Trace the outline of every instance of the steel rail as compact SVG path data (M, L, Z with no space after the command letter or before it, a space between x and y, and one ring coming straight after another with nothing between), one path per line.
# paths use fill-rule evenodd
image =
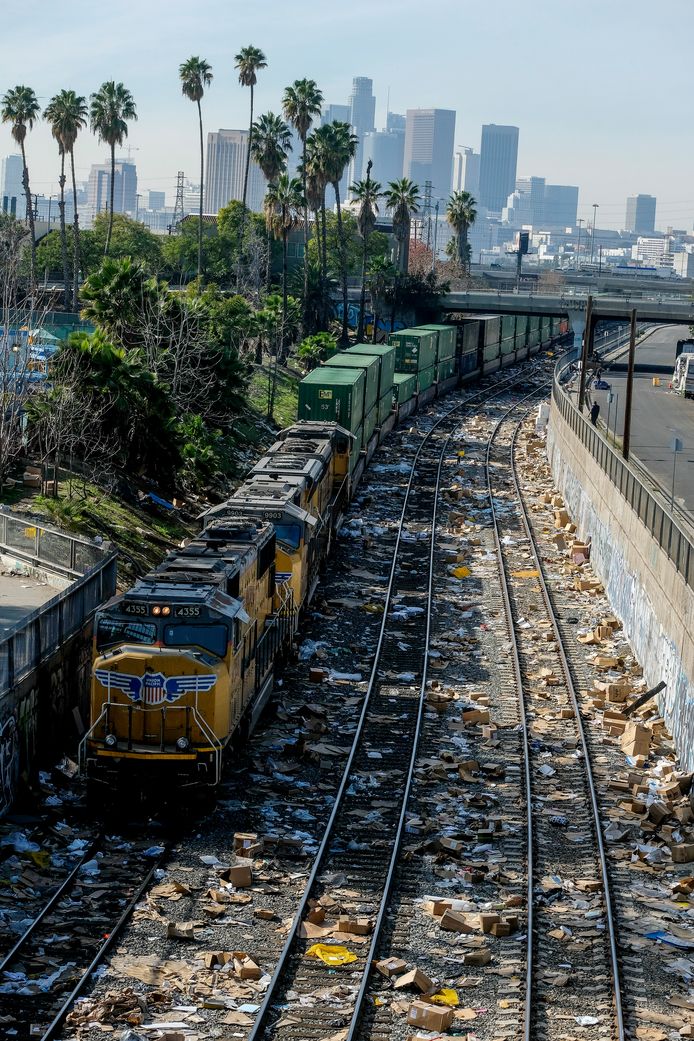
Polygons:
M525 416L516 425L511 446L511 471L522 520L538 575L539 585L552 626L562 667L577 723L588 785L601 871L606 915L608 925L610 957L613 980L614 999L619 1041L625 1041L625 1034L615 922L612 908L607 861L601 825L600 811L593 774L591 759L578 697L552 600L545 577L544 569L526 504L522 494L515 463L515 451L519 432Z
M246 1041L259 1041L267 1025L268 1015L273 1007L277 989L305 914L309 899L326 854L335 824L349 781L352 767L364 728L371 700L376 687L379 662L388 620L388 610L392 595L404 522L412 490L416 466L424 447L439 427L453 416L478 400L483 401L496 396L513 385L527 380L529 372L521 371L503 382L469 396L449 410L424 434L413 458L399 523L399 529L393 553L384 606L383 616L368 685L354 738L330 815L325 827L322 839L286 939L262 1003ZM368 962L364 974L364 979L368 978Z
M503 559L498 517L495 507L491 478L490 456L493 444L499 431L509 415L529 397L539 395L541 387L525 398L517 402L500 417L489 437L485 455L485 465L487 488L502 597L510 637L512 668L517 692L523 739L523 767L525 786L527 829L526 855L527 859L527 931L526 982L524 1013L524 1041L532 1041L531 1005L534 953L534 910L533 903L534 881L533 875L534 837L532 810L532 797L528 727L519 650L509 592L509 586Z

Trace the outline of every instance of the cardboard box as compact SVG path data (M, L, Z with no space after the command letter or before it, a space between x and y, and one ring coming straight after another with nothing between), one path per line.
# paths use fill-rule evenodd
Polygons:
M492 925L489 931L494 937L503 937L510 936L512 931L509 921L500 920Z
M438 840L439 848L443 851L456 856L460 855L466 848L464 842L448 837L443 837Z
M689 863L694 861L694 843L683 843L679 844L674 844L670 846L672 857L674 863Z
M400 976L394 981L394 987L398 989L408 987L414 987L423 993L433 989L434 985L433 981L423 972L416 967Z
M407 1016L407 1025L434 1031L443 1031L452 1025L454 1017L454 1010L450 1008L444 1008L421 1001L415 1001L410 1006Z
M239 856L246 858L251 858L262 853L263 849L263 842L256 833L239 833L234 833L233 842L233 852Z
M465 952L463 956L463 965L484 966L491 962L492 955L489 948L483 947L471 951Z
M627 755L634 757L643 756L647 756L649 752L651 736L651 729L635 722L628 722L625 727L620 744L623 752Z
M407 967L407 963L403 960L395 957L390 958L375 962L375 967L377 971L387 978L398 976L405 971Z
M234 972L237 977L242 980L259 980L262 975L261 969L246 952L233 952L233 960Z
M235 865L226 869L222 872L220 877L224 880L230 882L235 888L246 888L251 886L253 881L251 865L241 864Z
M669 816L670 812L667 806L663 803L659 801L655 801L648 807L648 817L655 825L659 824Z
M447 909L443 915L439 924L441 928L447 931L452 931L462 933L472 933L474 930L467 922L463 914Z
M479 917L482 930L483 933L490 933L492 926L502 921L499 915L490 913L481 913Z
M365 917L358 917L340 916L338 919L338 930L345 933L350 933L354 935L368 935L373 929L374 924L372 919Z

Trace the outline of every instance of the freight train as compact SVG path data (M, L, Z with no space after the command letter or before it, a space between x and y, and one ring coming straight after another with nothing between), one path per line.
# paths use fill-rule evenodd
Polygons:
M106 793L197 790L219 784L228 751L250 733L272 692L274 670L292 646L302 610L311 599L345 509L376 447L395 425L418 408L461 383L527 357L568 333L567 322L521 316L464 317L454 324L422 326L392 334L388 345L359 344L330 358L327 364L308 374L299 386L298 422L281 432L232 497L202 514L200 533L99 611L95 617L89 728L80 746L80 760L93 794Z

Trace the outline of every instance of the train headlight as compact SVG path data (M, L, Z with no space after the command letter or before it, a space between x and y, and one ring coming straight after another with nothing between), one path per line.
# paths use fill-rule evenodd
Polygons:
M155 605L152 609L152 614L155 616L159 616L161 613L162 608L158 605Z
M113 748L117 747L117 736L114 734L107 734L104 741L105 746L109 748Z
M177 750L181 752L185 752L189 750L190 746L190 741L185 737L180 737L176 742L176 746Z
M163 606L161 612L163 616L169 616L171 612L171 608L168 606Z

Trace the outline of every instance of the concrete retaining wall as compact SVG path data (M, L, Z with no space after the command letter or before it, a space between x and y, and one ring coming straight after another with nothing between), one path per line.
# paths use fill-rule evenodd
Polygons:
M685 769L694 769L694 593L595 458L574 434L553 400L550 415L547 446L553 477L582 538L592 537L591 561L604 586L615 614L622 622L626 636L643 667L645 679L650 687L663 680L668 684L660 700L660 706L675 741Z

